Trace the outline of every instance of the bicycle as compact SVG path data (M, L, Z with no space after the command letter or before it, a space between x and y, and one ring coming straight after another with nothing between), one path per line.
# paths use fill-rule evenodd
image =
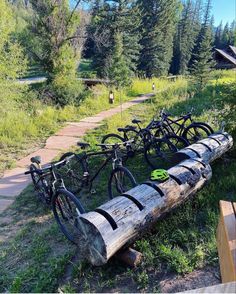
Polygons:
M124 142L120 144L97 144L98 147L109 149L95 152L85 152L78 154L71 152L66 153L62 156L60 160L64 160L67 159L69 163L66 167L66 171L65 172L68 179L67 184L68 188L71 192L76 194L80 194L82 190L87 189L90 193L94 194L93 185L94 181L96 180L104 168L111 162L112 166L112 170L109 177L108 184L108 194L111 199L129 190L137 185L136 181L132 174L127 168L123 166L123 158L122 153L121 146L128 145L132 142ZM96 172L91 173L91 167L89 164L88 160L98 156L104 156L104 160L100 166L94 171ZM81 149L85 149L91 146L87 143L83 143L79 142L78 145Z
M25 172L26 175L30 174L35 188L41 200L52 208L55 219L63 233L71 242L76 243L80 236L78 228L78 218L81 214L86 213L84 209L78 198L72 193L65 188L63 177L59 174L58 169L59 169L69 163L68 162L69 158L61 161L49 164L42 168L41 165L41 161L40 157L32 157L31 160L31 164L29 170Z
M192 118L192 110L188 113L185 115L183 115L176 119L171 119L170 117L171 115L167 113L163 109L160 114L161 120L162 121L157 121L154 126L156 130L155 135L156 137L160 137L166 134L171 135L169 134L174 134L184 138L185 139L190 143L188 144L192 144L214 133L214 131L207 123L201 122L195 122ZM187 124L189 120L190 124Z
M124 128L118 128L118 132L123 132L123 136L118 135L113 133L105 135L102 139L102 143L118 142L119 141L123 142L127 141L131 139L133 140L133 144L126 146L126 157L124 157L124 160L134 156L136 152L140 152L144 153L145 159L150 166L151 159L149 155L149 150L158 142L164 146L163 152L169 148L172 154L174 149L176 151L189 145L187 141L183 138L173 133L169 134L164 133L162 137L157 140L154 134L156 132L157 124L154 117L150 124L145 128L140 127L141 120L136 119L132 120L132 123L137 125L137 127L133 126L127 126ZM160 153L162 160L166 158ZM159 126L163 122L158 122ZM175 148L172 148L174 144Z

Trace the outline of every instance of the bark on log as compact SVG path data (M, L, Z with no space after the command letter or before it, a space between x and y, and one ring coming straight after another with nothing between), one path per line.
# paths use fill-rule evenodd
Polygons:
M115 198L101 206L94 211L84 214L80 217L79 224L80 229L84 237L85 243L81 245L87 248L87 259L94 265L100 265L104 264L120 249L125 245L131 242L152 224L164 213L169 211L182 202L190 195L194 193L202 187L211 177L211 169L209 165L193 160L188 160L184 162L189 168L179 165L169 170L171 177L166 182L160 183L153 181L149 181L132 189L121 196Z
M122 248L130 244L165 213L168 212L181 203L188 197L196 192L203 187L206 182L211 178L212 172L209 163L230 149L233 143L232 137L227 134L214 134L209 138L205 139L182 150L178 153L184 158L189 158L168 170L170 177L167 181L160 183L153 181L148 181L128 191L124 194L113 199L91 212L81 215L78 221L80 230L84 240L80 245L87 250L85 257L94 265L103 265L117 252Z
M209 163L220 157L226 152L233 146L233 138L228 133L224 132L223 133L219 133L213 134L207 138L204 139L181 150L174 155L173 162L176 164L186 159L191 159L189 158L196 159L202 159L205 163Z
M127 265L131 267L136 267L141 262L142 258L142 253L139 252L131 248L126 248L128 249L122 250L115 255L115 257Z

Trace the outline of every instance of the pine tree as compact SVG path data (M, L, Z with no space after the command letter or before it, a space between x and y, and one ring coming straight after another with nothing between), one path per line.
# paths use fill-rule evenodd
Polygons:
M122 33L117 32L115 36L114 37L114 41L115 43L113 55L112 64L111 64L109 76L113 82L116 88L119 89L123 87L129 86L131 82L130 71L130 69L125 59L125 56L123 50L124 50L123 39Z
M196 12L196 8L198 3L196 3L192 0L188 0L185 2L183 2L183 8L180 20L179 21L175 36L174 47L174 54L172 62L171 72L175 74L188 74L189 63L192 55L192 53L195 43L198 30L196 30L199 20L199 16Z
M222 47L222 39L223 27L222 20L220 24L216 29L215 34L214 46L219 49L223 48Z
M202 25L199 35L198 40L199 40L198 47L199 45L198 50L195 56L194 63L193 61L192 73L194 76L196 85L199 90L203 89L209 77L209 74L210 70L214 67L215 63L212 58L212 46L213 38L212 27L212 23L210 14L211 6L211 0L208 0L207 2L204 19Z
M224 27L222 34L222 48L227 48L230 44L230 34L229 23L227 22Z
M173 55L173 41L177 18L177 12L179 8L176 0L171 0L167 1L163 0L141 0L139 1L142 13L142 35L141 44L142 48L141 52L140 59L139 69L144 72L147 77L167 75L170 67L170 63Z
M117 49L117 41L122 42L122 62L124 62L129 72L129 76L133 76L136 70L140 47L139 43L140 35L138 30L139 28L139 10L135 0L115 0L106 2L102 1L97 1L96 5L93 11L92 23L90 27L90 33L92 38L93 48L93 64L97 71L99 76L112 78L111 75L111 68L114 64L114 56Z
M235 20L231 23L230 28L230 36L229 41L230 45L236 46L236 22Z

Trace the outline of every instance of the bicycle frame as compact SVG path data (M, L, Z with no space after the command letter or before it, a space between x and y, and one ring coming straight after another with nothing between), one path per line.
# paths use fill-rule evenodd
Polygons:
M192 124L192 120L190 115L185 115L187 116L183 116L175 120L172 119L167 116L164 117L163 121L163 125L168 128L171 132L181 136L183 131L184 131L186 123L189 119ZM176 131L175 132L174 128L171 126L174 125L178 127ZM178 123L181 121L183 121L182 123Z
M83 178L78 180L82 183L81 187L81 191L85 186L89 187L89 191L91 191L93 184L94 180L98 177L102 170L107 166L110 161L112 161L112 169L115 169L118 161L118 165L122 164L122 160L117 155L117 151L118 150L114 149L113 150L101 151L97 152L85 153L81 159L80 157L80 162L81 162L84 174ZM104 160L104 161L91 177L90 176L89 168L87 160L92 157L102 155L108 155L106 154L110 154L110 156ZM86 181L85 185L84 183L84 178Z

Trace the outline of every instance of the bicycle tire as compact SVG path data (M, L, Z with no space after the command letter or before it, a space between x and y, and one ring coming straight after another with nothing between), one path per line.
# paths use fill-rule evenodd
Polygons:
M109 133L111 134L108 134L104 136L103 137L101 141L101 144L110 144L112 143L108 142L107 143L108 139L112 138L115 139L115 143L114 141L113 144L116 143L121 143L125 142L125 139L119 135L114 133ZM103 149L107 149L104 145Z
M166 168L166 169L170 167L173 156L178 150L168 139L163 139L156 138L146 146L144 152L144 156L146 161L150 167L154 169L161 168Z
M111 173L108 183L108 194L110 199L112 199L117 196L121 195L123 193L128 192L126 191L137 186L137 183L134 177L130 171L125 167L123 166L118 166L120 167L116 167ZM129 188L126 184L126 186L122 186L124 185L118 187L117 176L121 176L121 172L123 174L122 176L122 180L124 179L123 175L125 175L126 179L129 179L130 183L128 184L130 184ZM115 180L114 184L115 183L117 195L113 192L112 185L114 180Z
M170 141L171 141L172 145L173 143L177 149L178 152L179 150L188 146L189 146L189 143L184 137L173 134L169 134L171 135L166 135L165 138Z
M204 127L208 130L209 130L209 131L212 135L214 132L214 131L210 125L206 123L202 122L195 122L192 124L200 125Z
M75 163L74 161L73 163L71 159L68 164L64 167L60 168L63 172L64 168L70 164L70 168L69 171L67 171L64 177L64 182L65 186L71 193L75 194L81 191L81 180L83 176L84 170L83 166L81 162L78 158L77 154L76 154L72 152L68 152L64 154L63 154L60 159L59 161L62 161L68 157L70 157L73 155L75 155Z
M189 143L189 144L193 144L200 140L204 138L206 138L211 134L209 130L203 126L199 124L192 124L186 128L183 133L182 137L186 139ZM203 133L203 135L201 136L199 131L196 132L196 130L201 130Z
M49 205L51 201L51 191L48 185L45 184L47 184L47 180L45 179L40 179L40 178L37 173L31 173L31 178L34 186L35 192L36 192L39 199L39 200L45 204ZM39 165L38 167L37 165L32 163L29 168L31 172L39 169Z
M79 213L80 214L86 213L82 205L77 197L73 194L65 189L62 189L62 188L57 190L56 194L53 196L52 201L52 210L56 221L63 234L67 237L66 238L75 244L77 244L79 240L80 234L78 227L78 222L77 218L79 217ZM69 224L70 221L73 221L74 223L73 227L71 231L68 230L64 224L63 225L62 218L65 222L65 223ZM68 212L63 211L62 204L63 201L58 197L62 196L66 198L65 199L63 205L67 204L67 209L71 214L67 215ZM71 204L73 203L75 207L74 211ZM70 215L72 218L74 214L74 220L70 219Z

